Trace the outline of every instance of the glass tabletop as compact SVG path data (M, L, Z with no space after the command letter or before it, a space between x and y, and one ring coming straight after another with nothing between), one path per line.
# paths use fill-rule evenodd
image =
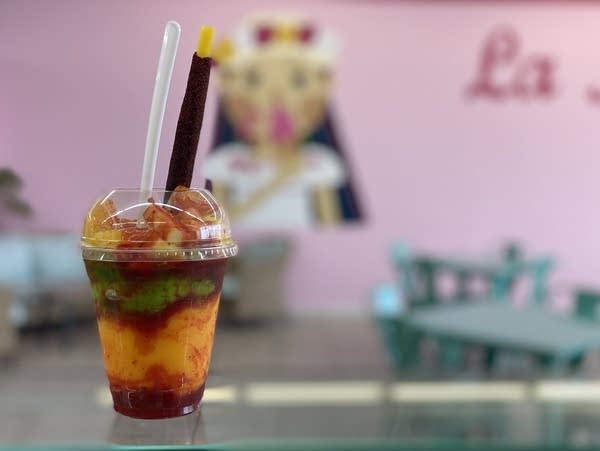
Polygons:
M73 330L24 337L21 344L22 355L3 366L0 372L0 449L406 449L497 449L600 448L600 382L596 383L597 367L593 364L575 377L558 380L526 377L530 373L484 376L473 369L460 374L447 375L435 368L416 373L399 373L393 370L378 336L375 323L368 319L297 319L274 326L218 329L212 368L201 409L187 416L165 420L136 420L114 413L104 377L94 325Z
M199 412L183 418L156 422L135 420L115 414L110 429L110 442L118 444L238 444L269 443L283 444L307 440L315 443L354 442L410 444L418 443L422 446L442 447L451 444L461 447L496 446L545 448L550 446L563 448L600 445L600 403L583 401L554 402L536 401L530 394L536 391L535 385L515 383L493 384L464 384L461 392L449 384L435 383L438 389L456 390L455 399L427 399L426 388L422 384L402 383L379 387L373 382L330 383L314 382L310 383L295 383L298 395L272 401L279 391L288 391L291 384L259 384L232 390L246 399L206 403ZM327 393L329 384L338 394L315 399L320 392ZM226 399L231 393L224 389L219 395ZM514 395L520 391L524 396Z

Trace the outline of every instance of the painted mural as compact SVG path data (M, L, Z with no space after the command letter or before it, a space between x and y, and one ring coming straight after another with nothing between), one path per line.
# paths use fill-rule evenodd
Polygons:
M226 207L234 225L260 228L264 227L297 228L359 220L363 217L350 167L337 130L330 105L336 54L338 46L335 37L327 30L305 19L277 16L261 16L245 21L231 36L218 43L216 55L219 99L218 115L213 147L204 165L204 176L210 180L213 191Z

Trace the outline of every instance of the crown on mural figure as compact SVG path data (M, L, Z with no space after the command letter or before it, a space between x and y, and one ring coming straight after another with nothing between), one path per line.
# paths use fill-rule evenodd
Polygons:
M245 20L232 36L221 39L214 48L213 57L218 63L233 63L244 60L246 56L262 50L269 51L296 52L302 52L305 57L327 65L332 65L337 55L339 45L332 33L327 30L304 18L285 15L260 15Z

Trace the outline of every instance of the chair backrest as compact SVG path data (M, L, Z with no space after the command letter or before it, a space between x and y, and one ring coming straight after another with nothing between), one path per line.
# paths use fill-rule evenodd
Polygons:
M403 309L408 309L415 306L423 304L423 282L419 277L419 273L412 249L405 242L397 241L391 245L391 258L394 269L395 277L395 286L396 295L400 298L403 305Z
M577 318L596 321L600 321L600 292L587 289L579 289L575 295L575 306L574 313Z
M519 259L506 259L504 263L491 277L491 285L490 296L494 299L510 299L514 286L519 279L524 278L530 280L530 289L526 299L527 303L541 304L548 298L548 277L554 265L553 259L542 257L529 260Z

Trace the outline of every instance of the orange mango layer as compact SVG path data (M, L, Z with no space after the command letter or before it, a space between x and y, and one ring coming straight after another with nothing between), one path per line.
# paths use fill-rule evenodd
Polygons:
M171 389L182 395L198 389L206 381L210 359L219 297L215 296L207 300L176 311L169 317L162 327L153 330L150 338L134 327L119 322L118 318L108 315L103 315L98 318L98 326L103 350L106 372L112 384L122 385L122 388L141 388L162 390Z

